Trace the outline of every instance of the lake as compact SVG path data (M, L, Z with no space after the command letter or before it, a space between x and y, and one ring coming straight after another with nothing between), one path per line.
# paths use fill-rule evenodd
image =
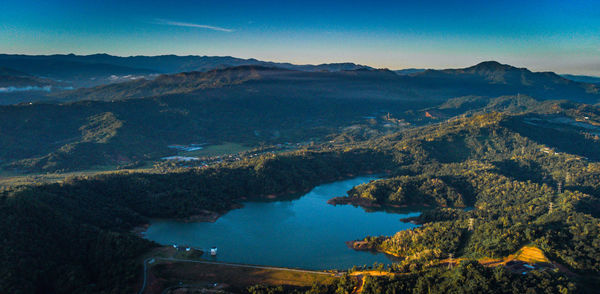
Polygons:
M154 220L144 234L146 238L164 245L181 244L202 249L206 249L214 246L218 247L218 255L214 258L205 253L204 258L216 261L321 270L326 269L346 269L356 265L371 265L375 262L388 264L392 262L385 254L351 250L346 246L345 241L365 238L365 236L392 235L398 231L415 227L416 225L399 221L400 218L419 216L419 212L396 213L382 212L367 212L362 208L349 205L334 206L326 203L331 198L344 195L354 186L377 179L377 176L365 176L321 185L299 198L291 200L264 202L245 202L243 208L230 211L213 223L198 222L194 223L187 223L170 220Z

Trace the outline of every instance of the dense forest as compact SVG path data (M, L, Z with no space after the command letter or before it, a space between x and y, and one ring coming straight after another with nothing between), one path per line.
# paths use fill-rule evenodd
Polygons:
M208 212L224 212L239 206L242 200L303 191L321 183L370 172L385 172L388 177L349 190L348 199L364 198L383 207L426 204L432 207L417 219L422 226L390 236L373 236L365 239L371 248L405 258L388 270L407 274L398 279L374 278L365 279L365 291L378 292L413 289L414 293L455 291L466 284L474 292L490 289L504 293L543 292L546 287L560 292L587 291L597 280L600 270L600 166L594 159L600 156L594 132L570 121L586 109L578 107L571 116L564 113L511 115L498 113L483 114L401 132L365 141L349 141L340 146L327 145L278 154L270 154L202 168L184 168L161 172L118 172L96 176L71 178L61 183L7 187L1 193L0 204L5 221L0 224L1 241L0 287L12 293L51 292L130 292L138 286L142 254L157 245L133 235L129 230L153 217L183 218ZM508 271L485 268L468 261L451 271L435 267L435 262L452 255L457 258L472 259L507 256L527 244L535 244L552 260L565 266L574 276L545 271L518 277ZM539 131L553 134L551 138L543 137L525 127L541 120L550 122ZM350 285L341 282L333 287L316 286L306 291L331 293ZM277 293L278 289L258 286L250 292ZM474 219L474 230L467 229L469 218ZM588 109L589 120L593 122L598 118ZM575 148L574 144L587 146L586 150Z
M361 246L404 258L402 262L395 264L394 271L404 272L427 268L438 260L450 256L476 259L508 256L528 244L535 244L550 258L580 273L582 282L596 283L600 267L600 222L597 218L599 205L599 165L581 156L557 151L565 150L597 158L597 148L575 150L571 145L591 147L598 143L598 139L582 133L577 134L565 128L552 128L552 132L561 133L543 140L547 145L534 141L543 136L544 128L538 128L534 135L529 129L515 127L531 117L527 115L518 117L492 114L454 122L438 127L429 127L429 132L406 134L400 143L386 138L379 144L395 144L395 148L411 151L395 153L395 157L408 157L412 163L395 170L399 175L358 186L348 193L349 202L364 205L363 197L384 207L425 204L438 208L426 211L416 220L424 225L418 228L399 232L393 236L366 237ZM439 148L452 148L455 152L439 153ZM469 218L474 221L473 230L468 229ZM463 210L464 205L475 207L471 210ZM546 146L558 146L556 151Z
M503 267L487 268L474 261L462 263L454 269L449 270L445 268L434 268L419 272L389 278L385 277L369 277L365 278L363 293L516 293L569 293L577 291L576 287L565 275L548 272L533 272L527 275L516 275L507 271Z

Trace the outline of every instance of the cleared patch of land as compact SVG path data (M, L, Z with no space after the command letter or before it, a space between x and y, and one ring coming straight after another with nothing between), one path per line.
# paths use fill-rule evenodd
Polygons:
M523 247L515 253L507 256L503 258L485 258L479 259L480 263L486 266L492 266L505 265L512 261L518 261L531 264L550 264L552 263L543 253L540 249L532 245L528 245ZM455 259L457 262L461 259ZM448 262L446 259L442 262Z
M550 260L546 258L542 251L538 248L533 246L524 246L518 253L517 251L517 255L515 259L530 263L550 263Z
M542 251L538 248L534 246L529 245L523 247L514 254L509 255L503 258L484 258L478 259L478 262L485 266L491 267L494 266L506 266L509 270L516 271L521 267L519 262L534 265L534 264L543 265L540 269L553 264L550 260L546 258ZM367 275L374 276L391 276L400 275L403 273L394 273L386 271L372 270L365 270L363 271L355 271L350 273L350 276L356 277L359 283L353 292L354 294L362 293L364 284L363 278ZM438 265L447 265L451 263L455 266L459 264L462 261L467 259L463 258L455 258L453 259L443 259L439 261ZM559 264L557 267L562 270ZM517 261L517 265L513 263Z
M397 274L390 272L386 271L370 270L366 270L364 271L355 271L351 273L350 272L350 276L360 276L364 275L377 276L392 276Z
M538 265L538 269L550 267L557 267L561 269L559 265L550 261L543 253L540 249L532 245L526 245L516 252L505 257L501 258L482 258L478 259L478 262L487 267L500 266L504 266L514 271L520 269L522 264ZM452 259L444 259L439 261L439 264L446 265L450 263L456 265L466 258L456 258ZM517 266L514 266L516 262Z
M241 290L253 285L259 284L266 285L281 285L299 287L310 287L313 283L326 284L332 283L335 277L331 275L272 268L259 268L235 266L224 264L213 264L173 261L159 261L150 268L150 274L153 278L146 293L155 293L154 291L165 289L174 285L183 284L192 284L211 283L226 284L230 290Z
M201 259L201 252L191 252L179 251L170 246L164 246L155 249L140 258L141 263L143 258L147 268L147 284L143 293L163 293L164 289L186 288L210 291L221 289L228 291L238 292L256 284L291 287L311 287L314 283L325 284L331 283L337 278L332 274L323 272L263 266L259 266L213 262Z
M123 169L118 170L116 166L101 166L96 168L80 171L48 173L22 173L4 170L0 170L0 187L18 186L22 185L39 184L62 182L66 179L72 177L79 177L92 176L100 174L136 172L136 173L145 172L159 172L149 168Z

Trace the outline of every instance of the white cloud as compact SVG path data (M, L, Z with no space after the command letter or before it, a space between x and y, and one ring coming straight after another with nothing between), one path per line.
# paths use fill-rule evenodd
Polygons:
M181 22L174 21L161 19L157 19L153 22L156 24L174 26L185 27L198 28L224 32L235 32L233 31L235 30L226 28L215 26L200 24Z

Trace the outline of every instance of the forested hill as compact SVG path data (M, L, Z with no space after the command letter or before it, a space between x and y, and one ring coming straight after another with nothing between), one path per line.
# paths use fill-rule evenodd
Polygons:
M290 84L263 78L217 88L209 88L184 94L172 94L149 98L108 101L86 101L64 104L40 104L5 106L0 108L0 135L5 139L0 142L0 159L4 165L18 161L16 168L20 170L66 170L81 169L100 164L113 164L119 161L155 160L169 155L169 145L176 144L235 142L250 145L305 142L325 137L357 122L365 122L365 116L380 117L386 112L403 113L416 105L431 106L436 102L395 99L389 98L407 95L400 87L390 93L389 89L380 89L361 77L371 73L347 74L346 89L329 89L326 81L307 87L313 80L300 78L303 72L293 72L295 87L289 88ZM262 77L265 71L259 71L258 75ZM352 84L352 79L361 81Z
M49 91L51 87L60 85L61 83L48 79L41 78L30 75L26 73L15 70L10 68L0 67L0 94L12 92L17 91L25 91L28 87L40 91L44 91L45 87Z
M247 91L261 91L277 93L282 100L289 96L296 96L295 92L317 93L322 92L321 96L346 97L350 98L362 95L364 99L379 98L383 97L386 92L393 98L406 99L408 92L402 91L400 85L393 85L398 82L397 77L393 72L382 70L359 70L332 72L310 72L271 67L257 66L251 65L212 70L205 72L191 72L166 75L162 75L153 80L139 80L65 92L52 95L60 101L101 100L117 100L157 96L167 94L183 94L197 91L198 96L202 94L202 89L223 88L225 96L230 89L225 87L246 83Z
M545 133L548 129L534 129L526 125L544 118L526 116L518 123L519 117L486 115L427 128L418 132L404 134L398 143L398 136L384 139L406 158L415 158L417 164L406 166L395 176L359 186L350 191L347 198L335 199L337 203L354 203L370 208L386 208L408 205L426 204L437 208L425 212L415 220L425 225L419 228L399 232L392 236L374 236L365 238L361 244L362 249L368 248L397 256L404 260L394 266L394 271L409 273L418 272L426 276L431 275L431 267L447 257L484 260L491 258L503 258L518 251L525 245L537 246L551 260L578 273L579 292L594 293L599 281L600 257L600 183L598 163L565 151L576 144L591 149L598 149L598 136L579 135L580 140L562 131L558 124L551 134ZM421 287L426 284L435 293L442 293L444 287L475 287L485 292L510 293L508 289L493 290L480 283L449 285L436 275L452 275L437 272L433 277L395 280L382 278L375 279L372 286L384 291L400 287ZM587 148L568 150L577 153ZM462 210L467 206L473 206L474 210ZM570 287L564 284L560 287L565 291ZM491 284L494 279L484 278ZM549 278L557 282L559 277Z
M539 101L523 95L493 98L470 96L451 99L444 102L388 99L384 94L371 91L369 95L380 95L379 99L328 97L332 93L300 88L294 92L275 86L261 86L269 83L261 79L240 85L203 90L203 94L169 95L158 98L131 99L112 102L80 102L68 104L38 104L0 107L0 134L3 139L0 143L0 159L4 169L28 172L70 171L87 169L95 166L153 162L174 153L168 145L179 144L233 142L255 146L288 142L327 141L334 139L341 142L363 140L417 125L436 123L449 118L481 112L536 113L546 115L552 114L566 117L566 122L546 120L524 124L534 130L549 127L548 132L562 124L576 132L583 131L593 133L600 114L596 107L561 101ZM361 88L360 83L348 87ZM572 145L578 149L586 146Z
M542 100L563 99L579 102L595 104L599 101L600 89L597 85L573 81L562 77L552 72L532 72L525 68L518 68L493 61L487 61L468 68L439 70L428 70L410 75L405 77L411 87L434 93L438 92L443 95L458 96L473 95L492 96L523 94Z
M527 244L535 244L550 258L576 274L569 278L560 273L548 272L530 276L514 275L499 268L496 278L511 278L514 289L531 289L542 292L546 287L563 288L568 291L589 289L600 271L600 223L598 219L600 207L600 177L598 137L591 136L576 125L569 127L558 116L530 114L515 116L491 113L401 132L364 142L334 147L325 145L278 155L271 154L206 168L195 168L163 173L119 173L68 180L62 183L12 188L1 193L0 204L4 219L0 224L0 271L0 287L14 293L48 290L52 292L109 292L116 289L135 289L141 263L135 259L153 245L127 232L134 226L142 224L150 217L184 217L208 211L227 211L244 197L257 198L304 190L323 182L368 172L388 171L389 178L369 183L350 192L349 196L369 199L380 206L424 203L440 208L422 215L426 226L399 233L393 237L367 238L373 247L408 259L396 265L395 270L417 275L423 270L439 280L445 271L431 272L429 266L453 253L455 257L474 258L505 256ZM554 125L543 132L555 132L548 137L540 136L527 127L547 119ZM471 233L465 228L468 217L477 219L477 228ZM476 286L489 287L495 279L477 279ZM475 206L473 211L444 208L466 206ZM547 213L548 202L555 204L553 213ZM574 145L588 146L589 150L577 149ZM401 280L397 283L426 283ZM562 183L562 190L557 191L558 183ZM70 254L52 254L56 251Z
M117 83L89 88L85 88L56 94L54 98L63 101L92 100L106 100L110 101L114 100L149 97L167 94L182 94L209 88L217 88L239 84L252 80L276 76L280 76L284 78L290 76L291 71L283 69L277 68L258 66L240 66L231 68L210 70L206 72L187 72L169 75L161 75L154 79L150 80L142 79L121 83Z
M163 75L151 80L144 79L46 95L45 99L49 98L73 102L55 103L32 103L0 107L0 165L12 172L45 172L82 170L98 166L143 165L173 154L168 145L198 143L217 144L231 142L253 147L269 144L298 143L329 140L341 133L349 134L344 140L361 140L413 126L439 122L453 117L491 111L510 112L562 113L576 120L594 119L597 114L576 110L593 108L572 101L598 102L595 86L569 81L550 73L536 73L493 62L487 62L466 69L424 72L400 76L391 71L363 68L330 72L303 71L251 65L197 72ZM554 98L565 98L561 101L548 100Z

